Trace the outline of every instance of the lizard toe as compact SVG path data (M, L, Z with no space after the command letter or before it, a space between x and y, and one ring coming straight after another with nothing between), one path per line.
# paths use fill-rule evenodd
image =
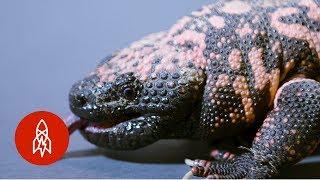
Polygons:
M200 160L198 159L193 161L189 160L187 164L192 166L191 171L193 176L201 177L205 177L209 179L235 179L256 177L262 177L260 178L266 177L268 173L269 175L272 168L267 165L260 162L254 158L253 154L249 153L245 153L241 155L234 158L230 160L222 161L216 161Z

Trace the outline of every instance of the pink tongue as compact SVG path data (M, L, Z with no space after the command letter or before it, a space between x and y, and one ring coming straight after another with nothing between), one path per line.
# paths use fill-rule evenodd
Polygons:
M79 129L84 125L88 122L87 121L78 117L73 114L69 115L65 121L65 123L68 128L69 134L71 135L75 130Z

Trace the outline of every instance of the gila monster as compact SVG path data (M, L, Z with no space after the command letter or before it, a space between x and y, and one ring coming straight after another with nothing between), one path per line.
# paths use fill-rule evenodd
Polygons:
M200 9L181 19L168 30L150 35L134 43L129 47L114 53L105 58L92 73L72 86L69 97L71 111L80 119L69 122L70 132L78 128L86 140L98 146L120 150L131 150L143 147L153 143L160 139L173 138L194 139L213 143L222 142L226 139L244 137L249 143L244 152L235 155L224 151L214 150L210 155L216 160L198 160L185 160L191 167L189 174L210 178L265 178L277 176L281 167L293 165L312 153L318 145L320 140L320 0L287 0L283 1L261 0L249 1L233 0L231 1L217 1Z

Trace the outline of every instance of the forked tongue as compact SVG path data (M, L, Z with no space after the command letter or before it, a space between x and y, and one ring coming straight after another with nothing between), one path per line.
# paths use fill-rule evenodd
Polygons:
M71 114L66 118L65 123L68 128L69 134L70 135L76 130L80 129L81 128L87 124L87 121L83 119L82 119L77 116L73 114Z

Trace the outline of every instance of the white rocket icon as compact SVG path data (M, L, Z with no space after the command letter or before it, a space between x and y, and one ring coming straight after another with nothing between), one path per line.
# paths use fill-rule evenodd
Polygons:
M48 127L44 120L42 118L37 125L36 130L35 137L33 141L33 154L35 154L38 150L40 153L41 157L43 157L46 151L50 154L51 154L51 141L48 135Z

